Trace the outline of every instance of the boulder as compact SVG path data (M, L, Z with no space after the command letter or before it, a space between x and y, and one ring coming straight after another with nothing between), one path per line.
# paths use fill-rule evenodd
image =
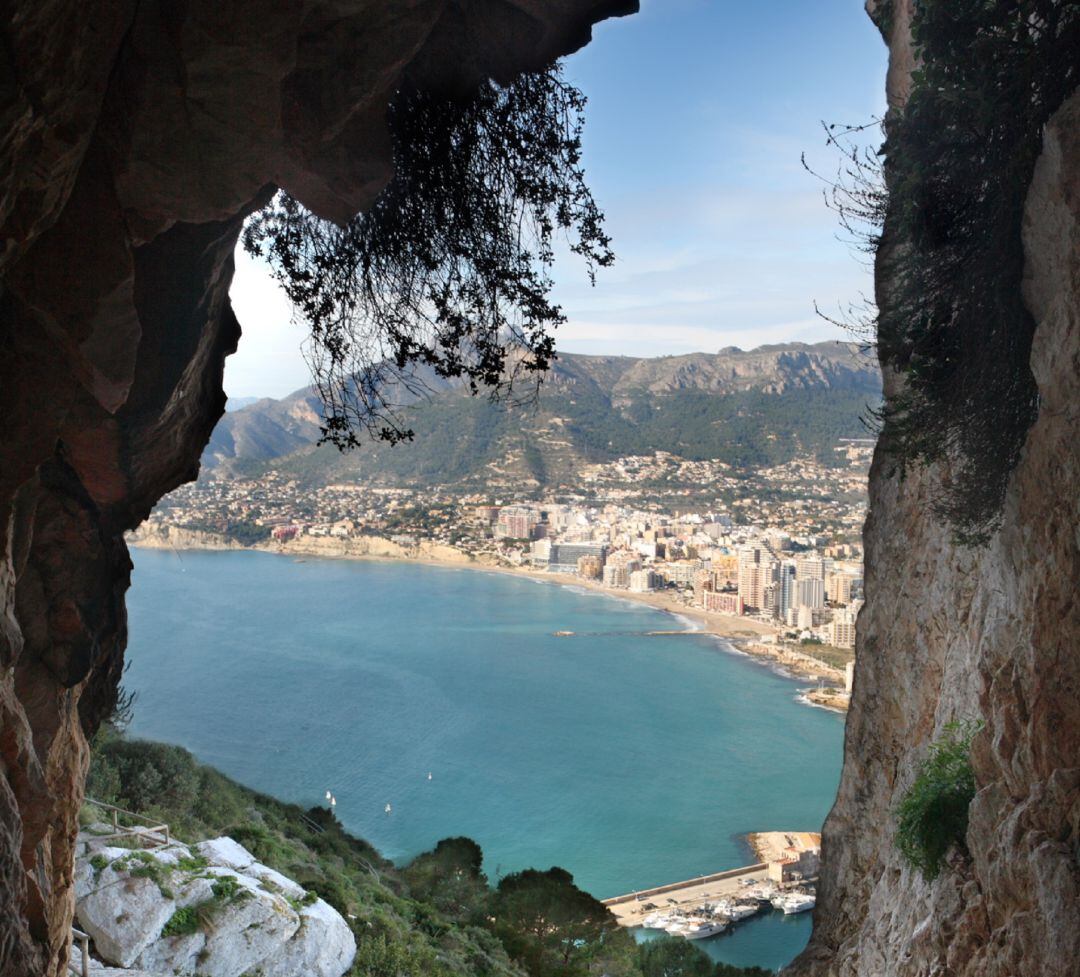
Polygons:
M178 844L148 852L92 845L83 837L74 875L78 924L92 937L97 955L110 964L146 972L198 974L204 977L237 977L255 971L266 977L341 977L355 958L356 943L348 924L336 910L281 873L256 861L251 853L230 838L214 839L192 847Z
M264 962L261 967L263 977L339 977L349 969L356 955L356 943L352 932L343 917L321 898L299 910L301 924L299 930L285 946L280 954Z
M242 871L255 862L255 857L236 841L227 837L202 841L193 846L195 852L207 860L209 864L226 867L238 871Z

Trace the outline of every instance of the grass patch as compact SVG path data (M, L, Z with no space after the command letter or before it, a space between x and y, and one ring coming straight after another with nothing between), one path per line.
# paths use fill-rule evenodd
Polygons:
M176 910L173 915L161 930L161 937L174 937L195 934L199 929L199 920L196 906L188 906Z
M915 779L904 795L896 810L897 824L896 844L904 860L930 882L939 875L948 851L955 846L966 852L966 837L970 804L977 790L970 758L971 741L982 726L982 721L948 723L943 735L931 745Z
M317 901L318 897L316 893L311 891L306 891L303 896L299 897L285 896L286 900L295 912L299 912L303 908L311 906Z
M110 862L104 855L98 853L90 858L89 863L94 873L94 877L95 881L99 878L102 872L109 866Z

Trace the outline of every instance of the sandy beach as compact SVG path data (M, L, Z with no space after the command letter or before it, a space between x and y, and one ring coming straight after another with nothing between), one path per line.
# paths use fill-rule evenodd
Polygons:
M129 545L154 549L193 550L250 550L286 556L390 562L409 562L454 569L465 569L522 576L554 585L579 587L608 597L642 603L693 623L694 627L688 628L675 621L670 631L702 633L723 639L742 653L770 662L794 677L826 682L843 687L843 672L786 646L762 642L779 634L778 628L755 619L715 613L687 605L676 596L661 592L635 592L604 587L598 582L521 567L513 567L476 560L460 550L440 544L425 544L409 549L381 537L342 539L326 537L296 539L285 543L269 543L245 547L215 535L169 527L167 534L138 532L128 536ZM827 706L842 711L841 700L831 700Z

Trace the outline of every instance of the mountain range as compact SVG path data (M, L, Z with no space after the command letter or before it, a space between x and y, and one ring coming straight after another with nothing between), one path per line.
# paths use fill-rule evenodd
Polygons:
M445 381L431 382L431 395L408 408L408 424L417 432L414 441L393 447L375 442L343 455L330 446L318 446L321 403L313 388L305 388L281 399L262 399L224 415L202 456L203 470L218 476L259 473L271 467L308 484L354 481L402 484L526 484L549 487L563 483L584 465L663 450L690 460L718 459L738 468L767 466L804 454L832 460L838 438L867 436L863 418L881 399L881 379L875 359L852 343L826 342L814 344L795 343L653 358L561 354L545 378L535 403L513 408L470 395L461 385Z

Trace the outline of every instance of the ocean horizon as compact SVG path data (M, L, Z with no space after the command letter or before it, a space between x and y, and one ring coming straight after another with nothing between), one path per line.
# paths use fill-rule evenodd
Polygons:
M130 639L124 686L137 695L130 735L176 743L249 787L304 806L323 805L330 789L343 826L402 864L447 836L466 835L480 843L491 879L527 867L561 866L598 899L750 863L745 834L765 830L818 830L834 798L841 764L843 717L796 701L801 684L709 635L649 635L670 628L674 614L592 590L505 574L401 563L292 558L259 552L136 551L129 605ZM791 960L809 937L809 916L757 918L700 945L716 959L735 964L777 967Z

